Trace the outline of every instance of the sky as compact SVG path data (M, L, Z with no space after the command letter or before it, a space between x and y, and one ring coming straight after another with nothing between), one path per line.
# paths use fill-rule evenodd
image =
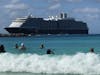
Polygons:
M0 33L7 33L7 32L4 28L9 26L11 24L12 20L14 20L19 17L29 16L27 15L31 14L36 17L40 17L47 18L49 16L53 16L51 15L55 16L58 15L62 12L63 12L67 13L68 17L71 17L77 19L75 20L86 22L88 26L89 30L89 34L100 34L100 0L0 0Z

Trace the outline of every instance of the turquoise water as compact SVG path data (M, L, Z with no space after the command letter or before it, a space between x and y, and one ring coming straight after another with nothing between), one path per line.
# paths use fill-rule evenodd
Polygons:
M5 46L5 48L7 52L16 53L20 53L21 51L17 49L14 48L14 47L16 43L20 45L23 42L27 48L27 50L23 53L34 53L41 54L45 54L47 49L51 49L54 50L55 54L59 55L66 54L74 54L78 52L85 52L85 53L89 51L90 48L94 48L96 53L100 53L100 36L98 35L89 35L91 36L87 35L69 35L71 36L65 35L43 35L45 36L40 36L24 37L4 37L2 38L1 36L0 40L0 44L4 44ZM45 48L46 49L40 49L40 45L43 44L44 44Z
M0 37L0 44L3 44L5 47L5 51L6 49L7 53L1 53L0 56L0 75L79 75L100 74L100 53L100 35L41 35L43 36L38 35L37 36L21 37ZM15 49L15 46L16 42L20 47L21 42L22 44L23 42L27 49L24 51L17 49ZM51 49L56 54L52 55L47 55L46 53L47 49ZM95 52L95 54L93 53L89 53L89 50L90 48L94 48ZM44 49L40 49L40 45L43 44L44 44L45 48Z

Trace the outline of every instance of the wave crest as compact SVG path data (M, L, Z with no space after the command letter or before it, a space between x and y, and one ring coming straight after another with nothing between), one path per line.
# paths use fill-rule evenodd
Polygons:
M100 74L100 55L92 53L78 53L74 55L45 55L29 54L17 54L19 55L15 54L7 53L3 53L1 54L0 55L0 72L5 72L9 71L14 72L25 72L40 73L62 73L66 74L70 73L75 74Z

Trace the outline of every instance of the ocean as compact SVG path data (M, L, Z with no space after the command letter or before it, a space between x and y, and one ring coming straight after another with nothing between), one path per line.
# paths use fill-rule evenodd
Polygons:
M0 44L3 44L5 48L6 52L7 53L1 53L0 56L0 75L92 75L100 75L100 35L63 35L57 34L59 35L39 35L23 37L0 37ZM15 48L15 44L21 45L21 43L24 43L26 50L22 50L18 49ZM47 54L46 55L47 49L51 49L54 53L55 54ZM96 53L91 53L89 50L92 48L94 48L94 52ZM40 45L43 44L44 46L44 48L42 49L40 49Z

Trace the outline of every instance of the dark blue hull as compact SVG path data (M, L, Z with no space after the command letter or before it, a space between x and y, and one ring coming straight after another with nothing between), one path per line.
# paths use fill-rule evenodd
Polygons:
M5 28L8 32L12 34L12 33L16 33L16 34L20 33L29 34L88 34L88 30L43 30L33 29L29 28L31 29L27 28L29 29L25 28Z

